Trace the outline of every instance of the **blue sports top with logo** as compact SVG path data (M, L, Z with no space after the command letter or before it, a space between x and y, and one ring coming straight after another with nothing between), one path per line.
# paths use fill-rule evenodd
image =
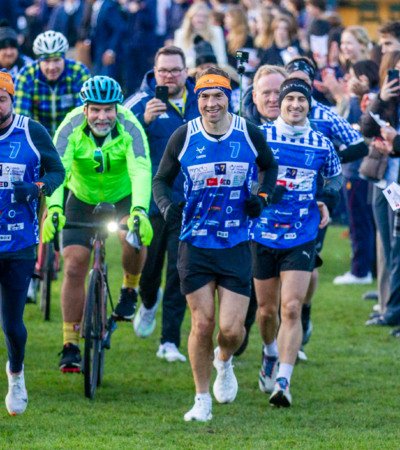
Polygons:
M218 249L232 247L249 239L249 219L245 211L245 202L254 190L271 194L276 180L277 167L272 154L261 133L257 128L236 115L232 115L231 126L227 133L217 138L207 133L202 124L200 117L191 121L176 131L169 142L153 184L153 193L160 210L164 211L171 202L164 185L159 191L160 181L170 185L180 168L185 178L184 191L186 203L184 209L180 240L188 242L197 247ZM258 165L260 172L260 186L255 185L253 180ZM177 146L180 150L176 151Z
M54 147L49 136L44 127L28 118L17 114L8 128L0 133L0 258L8 257L38 243L39 235L39 229L37 215L37 200L30 201L25 203L16 203L13 194L12 181L35 182L39 181L44 183L46 194L51 194L55 188L62 183L65 173L58 154ZM45 175L40 177L42 168ZM28 255L34 255L31 251Z
M16 116L13 126L6 135L0 137L0 209L1 213L0 222L0 251L16 251L34 244L38 242L39 229L36 214L37 200L27 203L17 204L13 197L12 181L19 181L34 182L38 180L40 168L40 155L38 151L31 143L27 129L28 118L23 116Z
M290 248L314 240L317 235L320 218L319 211L315 197L317 188L316 183L318 172L325 178L331 178L341 174L341 164L332 143L320 133L312 130L308 122L304 127L293 127L286 124L280 116L275 122L264 124L261 128L279 166L277 184L285 187L286 191L281 201L264 209L260 217L252 221L250 235L252 240L271 248Z

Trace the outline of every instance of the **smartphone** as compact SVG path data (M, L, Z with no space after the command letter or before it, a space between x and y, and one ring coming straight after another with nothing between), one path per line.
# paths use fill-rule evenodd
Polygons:
M155 98L159 99L166 104L168 103L168 86L159 86L157 85L155 89Z
M396 69L389 69L388 72L388 82L397 79L397 83L396 83L391 87L395 87L400 85L400 71Z

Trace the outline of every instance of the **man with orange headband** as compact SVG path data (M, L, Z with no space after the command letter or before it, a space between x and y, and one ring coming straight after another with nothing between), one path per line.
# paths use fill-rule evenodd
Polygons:
M169 141L153 183L154 198L167 223L182 222L177 266L181 283L181 291L185 295L192 314L192 325L189 339L188 348L196 390L194 407L184 415L184 420L207 421L212 418L212 401L209 391L213 355L217 376L213 388L214 396L219 403L229 403L235 400L238 387L232 364L232 355L241 344L245 334L244 321L249 301L251 273L251 262L249 246L249 219L260 215L273 191L277 175L277 167L272 153L258 128L245 120L228 112L231 89L229 75L217 68L209 68L199 74L195 88L201 116L178 128ZM180 170L185 178L185 205L184 210L172 200L171 187ZM214 299L216 290L219 298L219 332L217 338L218 345L213 354L213 334L215 326L215 312ZM259 183L254 183L258 171Z
M23 414L27 405L27 394L25 386L23 365L27 333L23 320L23 314L29 282L32 276L35 263L36 245L39 239L39 227L36 213L38 200L41 195L50 195L63 181L65 173L58 154L47 132L43 126L27 117L13 113L12 104L15 91L11 75L5 72L0 72L0 317L2 327L6 340L8 359L6 370L8 381L8 391L5 401L9 415Z

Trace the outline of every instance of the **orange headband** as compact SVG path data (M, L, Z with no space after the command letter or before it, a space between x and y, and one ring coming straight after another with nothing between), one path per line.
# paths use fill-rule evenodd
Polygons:
M206 74L199 78L196 83L194 91L195 92L200 89L205 89L222 88L226 89L231 90L230 80L224 76L213 74Z
M14 96L14 84L11 76L9 73L0 71L0 88L1 90L5 90L7 92L12 96Z

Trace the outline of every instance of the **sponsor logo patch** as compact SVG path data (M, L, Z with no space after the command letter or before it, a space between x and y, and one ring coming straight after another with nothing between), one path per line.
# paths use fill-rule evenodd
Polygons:
M209 186L218 186L218 178L207 178L206 181L206 185Z
M263 239L276 240L278 237L278 235L274 233L267 232L263 232L262 231L261 236Z
M300 216L301 217L305 215L308 215L308 208L300 208L299 212Z
M192 230L192 236L206 236L207 234L207 230L205 229L200 229L198 230Z
M23 230L24 228L24 223L16 223L14 224L8 224L7 226L7 230L10 231L14 231Z
M214 168L216 176L217 175L225 175L226 173L226 163L216 163L218 164L214 164Z
M240 225L240 221L238 220L228 220L226 221L225 222L225 226L226 228L231 227L238 227Z

